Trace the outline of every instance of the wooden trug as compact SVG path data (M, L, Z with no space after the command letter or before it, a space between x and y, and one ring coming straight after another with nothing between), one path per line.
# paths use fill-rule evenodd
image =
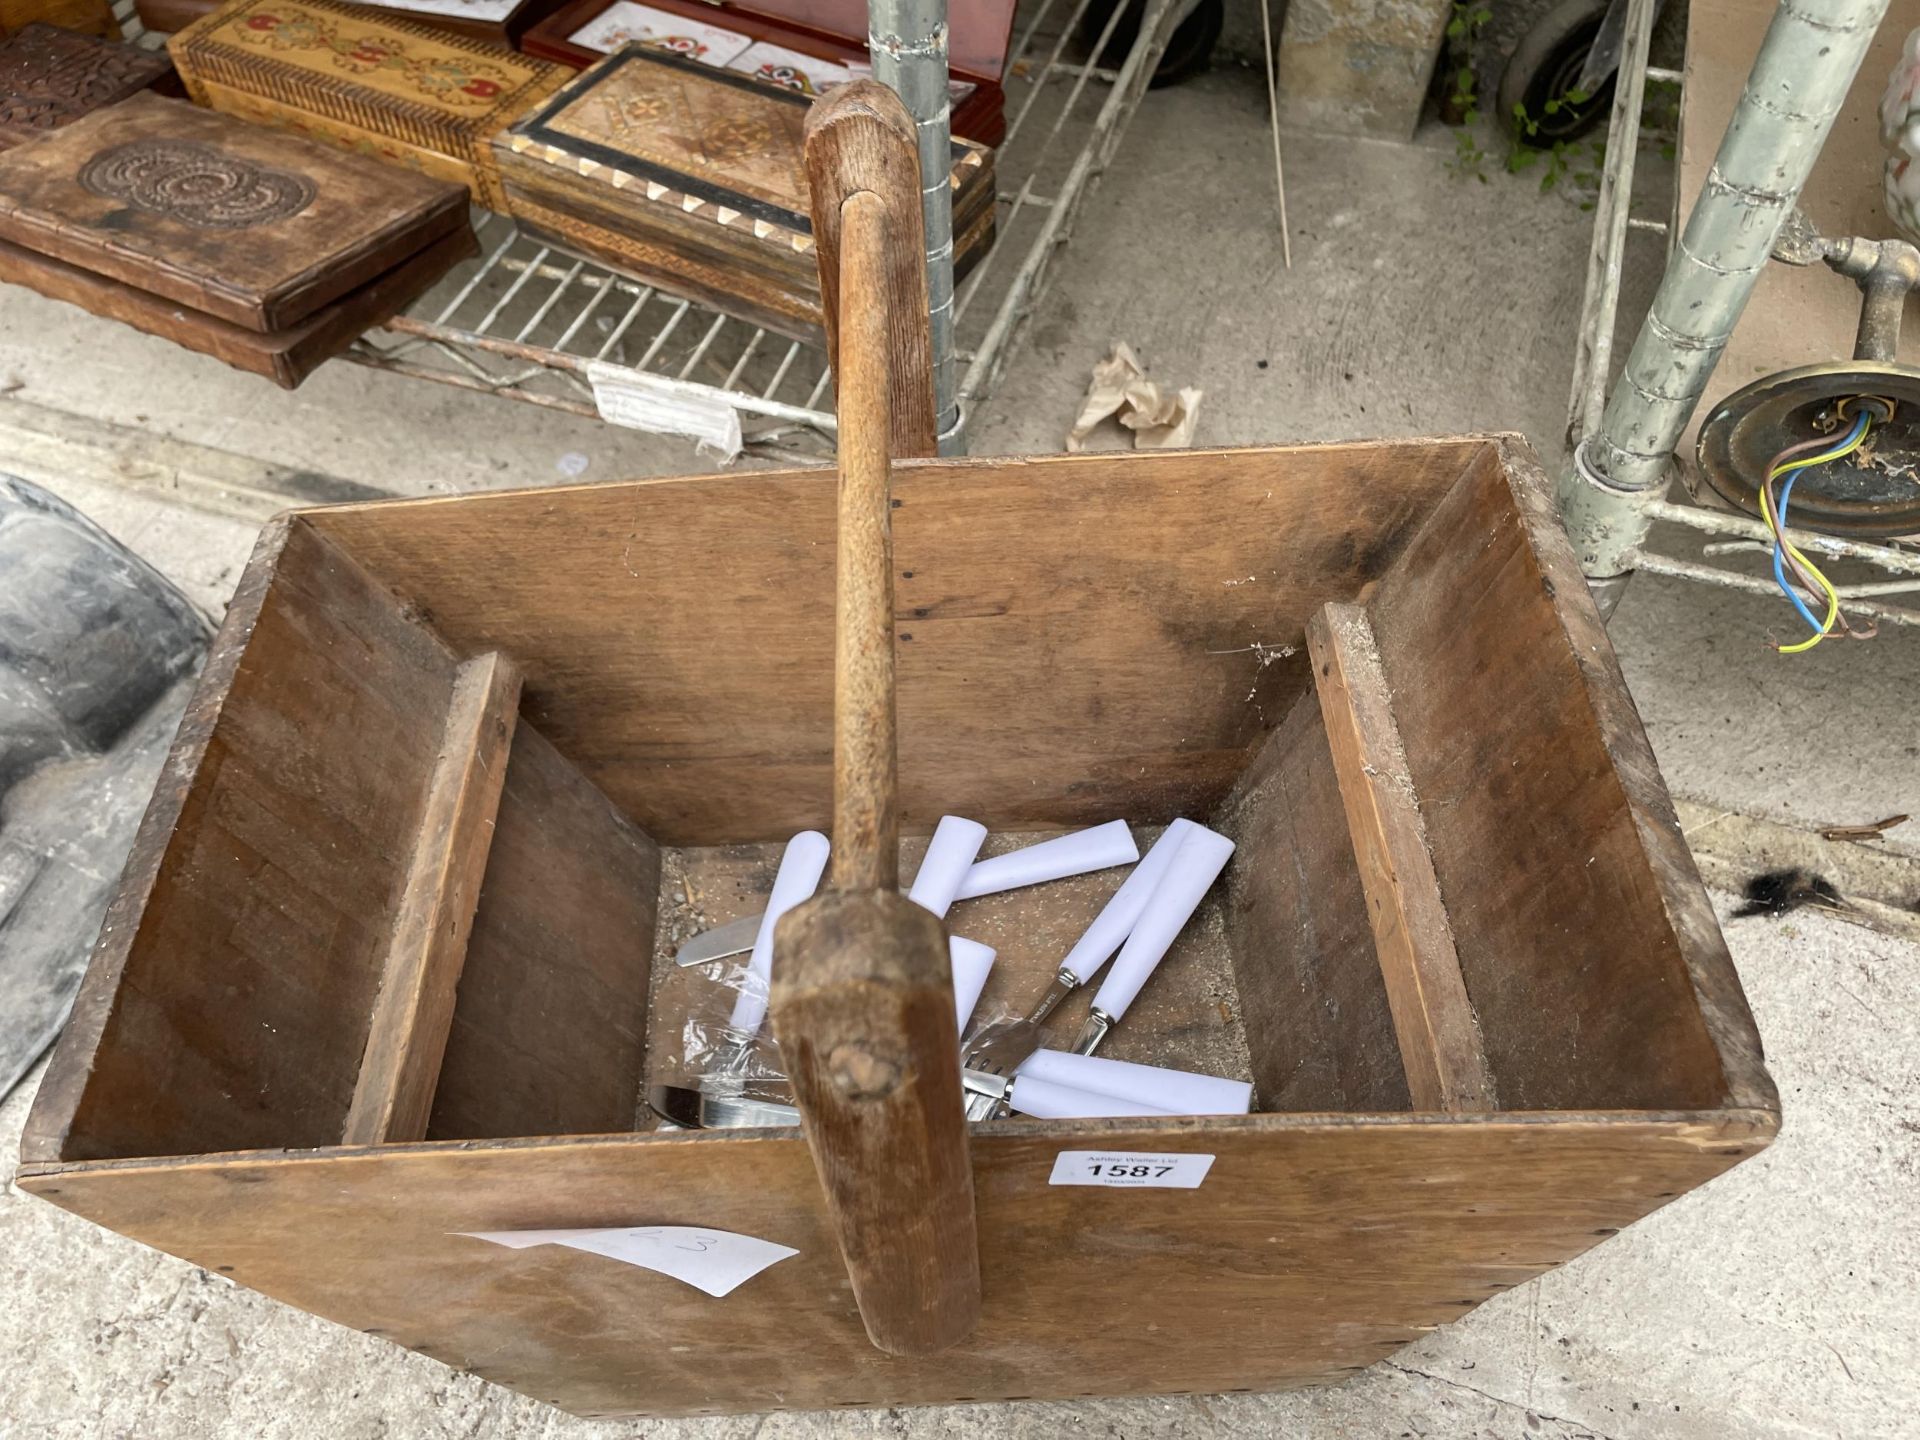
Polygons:
M1506 435L1283 448L887 463L893 406L874 312L842 335L843 468L618 483L304 511L269 525L208 660L24 1135L20 1187L268 1294L592 1417L1271 1388L1338 1380L1596 1243L1767 1145L1780 1117L1751 1016L1599 618L1525 442ZM899 852L952 810L1005 832L1199 817L1236 839L1229 870L1108 1046L1108 1054L1253 1078L1253 1115L962 1125L943 928L896 892ZM637 1102L645 1035L667 1070L696 974L656 963L686 931L758 909L784 839L833 822L842 858L831 889L780 926L772 1008L805 1128L664 1133ZM653 1224L718 1226L797 1250L720 1302L667 1277L561 1247L491 1248L459 1232ZM1028 1003L1118 875L956 906L954 928L1000 947L993 995ZM1199 1189L1102 1189L1048 1183L1063 1150L1211 1155ZM472 678L497 654L525 676L488 844ZM846 197L839 266L874 294L873 205ZM460 967L424 1137L410 1139L442 1010L427 1003ZM464 946L423 942L421 913L465 914L459 875L482 877ZM384 1140L343 1144L371 1092L413 1097ZM419 1042L416 1062L388 1063L387 1034Z

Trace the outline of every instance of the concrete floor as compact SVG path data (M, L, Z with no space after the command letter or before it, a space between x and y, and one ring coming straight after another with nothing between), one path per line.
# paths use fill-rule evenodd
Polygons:
M381 1342L312 1319L7 1189L0 1210L0 1436L525 1437L1039 1436L1056 1434L1497 1437L1891 1437L1914 1434L1920 1399L1920 967L1912 947L1819 917L1726 924L1787 1111L1783 1136L1768 1152L1537 1282L1506 1294L1339 1388L1284 1394L588 1425ZM975 422L977 453L1057 449L1091 364L1114 338L1128 339L1164 380L1206 388L1201 444L1517 428L1551 456L1562 422L1588 217L1523 177L1478 183L1448 174L1449 135L1398 147L1288 137L1296 266L1283 271L1273 244L1263 92L1253 74L1230 70L1150 98L1081 226L1009 377ZM0 378L17 398L404 492L552 483L584 455L589 479L707 468L683 445L335 365L292 396L23 293L0 290ZM1920 636L1898 632L1783 662L1762 646L1779 604L1643 578L1629 592L1612 632L1674 791L1803 823L1867 819L1920 806L1915 722ZM111 485L70 482L67 494L217 611L231 589L256 527L177 508ZM0 1108L0 1177L9 1177L32 1082ZM1661 257L1636 237L1628 294L1645 298Z

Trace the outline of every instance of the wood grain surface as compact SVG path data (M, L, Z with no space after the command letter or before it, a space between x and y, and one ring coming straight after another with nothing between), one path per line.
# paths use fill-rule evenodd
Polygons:
M130 859L121 895L151 894L150 904L111 913L67 1033L76 1055L97 1037L99 1050L75 1072L51 1076L44 1094L78 1101L60 1152L69 1157L194 1153L265 1145L335 1145L342 1132L453 686L454 656L353 560L299 519L269 526L259 553L279 560L271 577L255 566L230 607L170 759Z
M926 834L944 812L960 811L998 830L1204 815L1223 799L1257 743L1308 685L1301 643L1307 617L1329 598L1352 599L1388 567L1421 517L1487 442L1462 440L899 464L893 476L902 828ZM576 487L329 510L310 518L384 581L433 614L436 629L463 653L502 647L528 667L527 718L642 828L667 846L782 840L831 816L833 472L769 472ZM497 566L499 536L511 534L521 563Z
M523 722L516 729L427 1135L434 1140L617 1132L636 1127L647 1039L646 1022L662 864L659 848L611 805L532 727Z
M221 0L136 0L135 10L143 26L150 31L165 35L176 33L221 7Z
M114 37L120 32L108 0L0 0L0 32L10 32L37 22L96 37Z
M452 186L161 97L140 93L111 108L94 112L34 144L0 155L0 238L260 333L283 330L385 273L430 243L467 225L465 197ZM90 164L123 147L144 147L161 154L185 144L212 153L200 165L210 176L217 167L242 189L278 186L287 202L259 206L262 219L236 227L224 213L201 209L139 175L88 182ZM296 181L310 193L303 204L291 195ZM182 185L178 192L192 198L200 192Z
M783 16L768 12L772 7L726 6L723 27L750 40L766 40L840 64L868 61L868 25L864 7L837 16L848 28L836 32L816 0L803 0L804 16ZM952 79L973 85L972 93L954 102L950 122L951 133L985 147L1000 147L1006 135L1005 96L1000 80L1012 17L1012 3L1005 3L997 48L983 43L970 68L955 51L948 56ZM616 0L570 0L526 31L519 47L527 53L580 69L599 63L607 53L577 42L571 38L601 16ZM713 7L705 0L649 0L650 8L714 25ZM964 28L982 11L969 6L951 17Z
M938 1356L885 1355L873 1346L849 1277L838 1218L798 1128L503 1138L504 1128L619 1121L635 1068L649 937L663 943L696 876L749 904L778 842L831 805L833 481L828 474L770 473L340 508L280 520L248 567L110 910L103 940L30 1116L20 1186L244 1284L588 1416L1271 1388L1337 1379L1586 1248L1766 1145L1780 1122L1758 1037L1543 477L1522 443L1505 438L1036 461L905 462L893 478L903 827L962 809L996 828L1203 814L1234 790L1218 820L1240 842L1224 892L1189 927L1154 991L1144 1042L1239 1040L1232 1007L1245 1005L1241 1056L1293 1113L1152 1121L990 1122L967 1139L979 1247L981 1325ZM1497 1113L1410 1113L1333 751L1300 651L1323 604L1366 604L1437 881L1501 1103ZM494 648L512 654L527 677L431 1129L443 1142L349 1148L335 1145L352 1093L460 659ZM457 1231L635 1225L706 1225L777 1241L797 1250L722 1303L664 1276L553 1246L512 1252ZM1083 1188L1048 1183L1057 1156L1071 1149L1214 1158L1197 1190ZM828 948L859 974L902 966L877 1011L920 1054L933 988L898 946ZM1017 989L1044 977L1059 932L1014 933L1033 911L996 899L955 907L958 931L993 943L1001 920ZM837 1071L876 1099L951 1081L859 1044ZM906 1258L947 1232L936 1203L865 1232ZM794 1034L831 1050L868 1034L857 1007ZM1088 917L1118 876L1088 877L1061 890ZM891 1123L855 1138L884 1156L899 1136ZM592 1093L571 1111L554 1093L585 1076ZM554 993L549 1013L522 1017L527 994ZM1371 1111L1306 1110L1321 1093Z
M264 376L287 389L298 387L318 366L344 352L369 329L402 310L433 288L450 269L478 253L478 242L470 226L462 225L378 278L286 330L265 335L193 311L138 289L0 240L0 282L13 283L214 358L237 369Z
M0 148L31 140L149 87L175 82L168 58L130 45L36 22L8 35L0 43Z
M1391 1112L1413 1109L1368 911L1318 697L1307 693L1264 744L1209 824L1236 841L1236 859L1223 875L1236 992L1244 1020L1258 1108L1269 1111ZM1113 1041L1122 1044L1138 1012L1114 1032Z
M1334 771L1339 786L1411 1100L1415 1109L1456 1111L1493 1110L1494 1089L1429 854L1418 796L1400 743L1394 708L1363 608L1330 602L1309 621L1306 636ZM1410 694L1401 703L1420 703Z
M658 1415L1275 1388L1339 1380L1603 1239L1764 1146L1776 1120L1769 1112L1682 1116L1568 1114L1453 1118L1298 1115L1156 1121L998 1122L977 1128L971 1147L980 1227L985 1322L962 1344L930 1358L888 1356L873 1348L860 1321L806 1147L795 1130L263 1154L20 1172L20 1187L259 1291L586 1416ZM723 1228L798 1249L721 1302L659 1274L554 1246L509 1251L452 1232L680 1223ZM1213 1154L1199 1190L1051 1187L1046 1180L1061 1150Z
M804 155L829 359L836 377L841 376L840 326L857 323L870 308L879 311L886 364L890 446L894 458L933 456L937 450L924 237L915 124L896 94L875 80L847 85L813 107L807 116ZM878 273L843 276L843 209L856 192L874 197L884 230L885 254ZM853 296L853 306L843 308L843 295Z
M876 1348L897 1355L930 1355L965 1338L980 1315L979 1259L946 929L937 916L900 895L893 563L890 502L893 396L916 384L932 393L927 358L894 350L892 266L899 216L919 213L915 192L856 187L831 145L816 148L811 129L806 157L820 206L834 201L841 280L864 302L840 317L836 376L840 425L836 577L833 842L827 890L784 917L776 933L771 1012L781 1054L865 1329ZM911 132L888 136L911 155Z
M1419 698L1395 711L1462 969L1503 1105L1520 1110L1586 1104L1628 1109L1727 1104L1764 1108L1778 1103L1762 1066L1749 1011L1603 626L1553 510L1550 486L1522 441L1504 440L1478 458L1382 583L1368 610L1386 678L1395 695Z
M804 138L813 111L804 97L739 74L641 47L628 47L591 68L493 142L494 158L514 213L564 245L635 276L800 338L819 340L823 319ZM953 194L956 274L962 274L992 243L995 183L992 152L956 141L950 179ZM919 191L917 159L907 188ZM750 147L736 143L742 133L757 137Z
M394 926L342 1139L347 1146L424 1139L455 1008L455 1000L488 861L518 710L523 678L512 660L493 650L459 665Z
M235 0L172 36L167 47L195 103L303 132L329 144L380 156L432 174L458 173L477 203L503 211L505 202L490 147L491 138L558 89L570 72L500 45L338 0ZM377 65L352 60L356 45L381 57Z

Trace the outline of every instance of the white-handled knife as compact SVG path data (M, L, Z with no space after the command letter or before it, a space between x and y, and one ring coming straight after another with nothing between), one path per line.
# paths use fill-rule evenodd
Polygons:
M968 872L955 898L969 899L1133 863L1140 855L1125 821L1116 820L976 862Z
M959 900L1045 882L1134 862L1140 855L1124 821L1114 821L970 864L954 893L946 898L947 907ZM676 953L675 964L686 967L723 959L752 948L763 916L753 915L723 923L685 941ZM935 852L932 844L920 870L924 876ZM944 917L945 908L937 908L915 893L914 898ZM939 871L944 891L948 874L942 861ZM928 895L938 894L928 876ZM960 831L953 842L957 847L966 832ZM922 878L917 874L913 889L920 890ZM943 817L942 827L960 817ZM960 821L963 827L976 822Z
M728 1023L733 1030L749 1035L757 1033L768 1009L775 925L785 912L810 898L816 892L830 856L830 841L818 831L802 831L787 843L752 949L748 971Z
M1234 852L1234 842L1204 827L1193 825L1180 845L1096 995L1086 1021L1072 1049L1077 1054L1091 1054L1126 1011L1190 919Z
M986 828L976 822L948 814L940 819L909 892L909 898L943 919L954 902L987 836Z
M1071 992L1088 981L1125 942L1194 823L1178 818L1168 826L1067 954L1047 992L1026 1017L1036 1024L1043 1023Z
M1025 1080L1040 1080L1154 1106L1168 1113L1185 1115L1244 1114L1251 1110L1252 1084L1180 1070L1040 1048L1015 1068L1016 1075Z

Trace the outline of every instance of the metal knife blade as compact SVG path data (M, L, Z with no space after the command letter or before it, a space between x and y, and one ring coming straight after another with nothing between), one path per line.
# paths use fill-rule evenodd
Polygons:
M675 965L685 967L706 963L750 951L754 946L763 917L762 913L756 913L714 927L687 940L675 954Z

